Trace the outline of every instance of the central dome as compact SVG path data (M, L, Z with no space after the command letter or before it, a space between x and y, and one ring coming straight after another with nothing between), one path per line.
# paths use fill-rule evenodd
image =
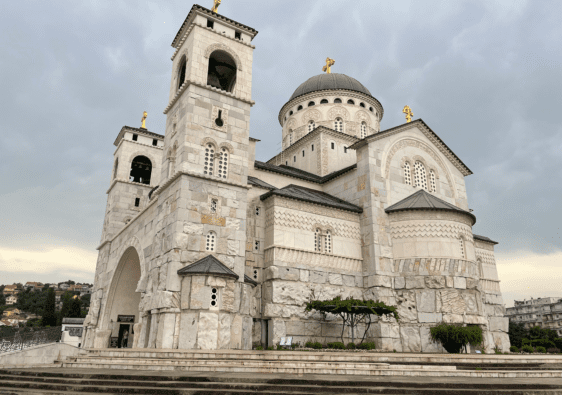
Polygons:
M372 96L368 89L357 80L344 74L332 73L329 74L325 73L310 78L299 86L294 92L289 101L295 98L312 92L326 90L337 90L339 89L355 91Z

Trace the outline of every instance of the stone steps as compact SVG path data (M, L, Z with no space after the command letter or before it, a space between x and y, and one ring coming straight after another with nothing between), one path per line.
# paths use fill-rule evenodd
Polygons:
M258 375L214 375L210 374L190 375L156 374L152 372L103 371L103 373L86 370L81 370L51 369L47 372L35 371L0 371L0 394L116 394L180 394L185 395L240 394L299 395L325 394L330 395L342 394L353 395L358 394L428 395L432 394L449 395L498 395L502 394L515 395L562 395L562 382L552 384L536 381L515 383L511 380L489 382L468 380L445 379L441 380L399 379L381 379L360 377L349 380L324 376L308 376L296 379L290 376Z

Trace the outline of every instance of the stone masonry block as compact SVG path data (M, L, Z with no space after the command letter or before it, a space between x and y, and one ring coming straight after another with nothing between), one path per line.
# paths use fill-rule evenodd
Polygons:
M418 319L420 323L438 323L442 321L444 316L440 313L424 313L420 312L419 314L418 312Z
M461 277L454 277L454 288L461 289L466 289L467 284L466 279L467 278Z
M329 278L329 283L333 285L343 285L342 275L341 274L333 273L329 273L328 280Z
M395 277L394 280L394 288L397 289L401 289L405 288L406 284L406 279L403 277Z
M413 277L406 277L406 288L409 289L421 288L425 288L425 280L423 276L417 276Z
M416 300L417 308L418 312L433 313L436 311L436 296L435 291L429 290L425 290L421 291L416 291Z

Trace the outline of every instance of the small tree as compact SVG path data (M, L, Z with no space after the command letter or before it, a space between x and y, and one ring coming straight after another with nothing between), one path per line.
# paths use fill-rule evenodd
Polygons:
M55 309L55 293L52 288L47 291L47 296L45 301L44 310L43 308L42 326L56 326L57 320Z
M80 318L81 316L81 304L80 299L76 298L75 298L71 301L67 317L72 318Z
M371 315L377 316L391 314L397 319L399 318L396 307L388 306L384 302L369 300L360 300L349 298L342 300L339 296L331 300L325 301L313 300L306 304L306 311L316 310L322 313L329 313L341 316L343 323L341 337L342 343L345 326L351 327L352 342L355 343L355 329L359 323L367 324L361 341L359 344L363 343L371 323Z
M459 353L464 348L466 352L466 345L469 344L479 345L483 342L482 329L477 326L469 326L465 327L460 324L448 324L442 323L437 326L430 329L431 338L435 342L440 342L448 353Z
M523 344L523 339L529 338L529 332L522 323L509 322L509 329L508 333L511 345L518 347L516 348L521 348Z

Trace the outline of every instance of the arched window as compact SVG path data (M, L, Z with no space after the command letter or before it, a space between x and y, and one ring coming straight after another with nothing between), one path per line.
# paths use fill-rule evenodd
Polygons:
M432 192L436 192L436 177L434 169L430 170L430 191Z
M347 102L347 104L354 105L355 105L355 102L353 100L349 99Z
M118 169L118 159L117 157L114 164L113 177L114 178L116 178Z
M362 101L360 104L360 107L365 108L366 107L364 103Z
M425 167L420 161L416 161L415 163L414 186L420 187L423 189L427 190L427 177Z
M325 236L325 241L324 252L327 253L332 253L332 244L331 231L329 230L327 230Z
M334 130L338 131L339 132L343 132L343 122L342 118L339 118L339 117L335 119L334 124Z
M177 89L180 89L183 84L185 80L186 74L186 67L187 61L185 55L181 58L180 65L178 72L178 78Z
M312 101L308 103L308 107L314 106L316 104L314 103L316 102Z
M311 132L316 128L314 120L310 120L308 124L308 132Z
M464 240L462 236L460 236L459 239L459 245L461 258L465 259L466 254L465 253L465 249Z
M322 244L322 239L321 241L322 236L321 231L320 229L316 229L315 234L315 252L321 252Z
M233 92L236 81L237 66L231 56L226 51L216 50L210 55L209 60L207 84L218 89L229 92Z
M292 116L294 112L291 110L289 114L291 116Z
M365 121L364 120L361 124L361 138L364 139L367 135L367 125Z
M151 161L147 157L143 156L138 156L133 159L131 164L130 177L130 181L144 184L149 185L151 177L152 165Z
M334 103L342 103L342 100L340 98L336 98L334 101Z
M301 105L299 105L297 109L297 111L299 111L303 109L303 106Z
M325 104L329 103L327 99L322 99L320 103L321 104Z
M409 185L413 184L411 182L411 172L410 163L405 161L403 169L404 171L404 180L405 184Z
M371 108L370 106L369 111L374 112L374 110L372 106Z
M204 174L207 174L212 176L214 173L215 148L213 144L207 144L205 151L205 153Z
M220 152L218 170L218 177L221 178L226 179L228 174L229 152L226 148L222 147Z
M211 231L206 235L206 251L213 252L216 250L216 236L215 232Z

